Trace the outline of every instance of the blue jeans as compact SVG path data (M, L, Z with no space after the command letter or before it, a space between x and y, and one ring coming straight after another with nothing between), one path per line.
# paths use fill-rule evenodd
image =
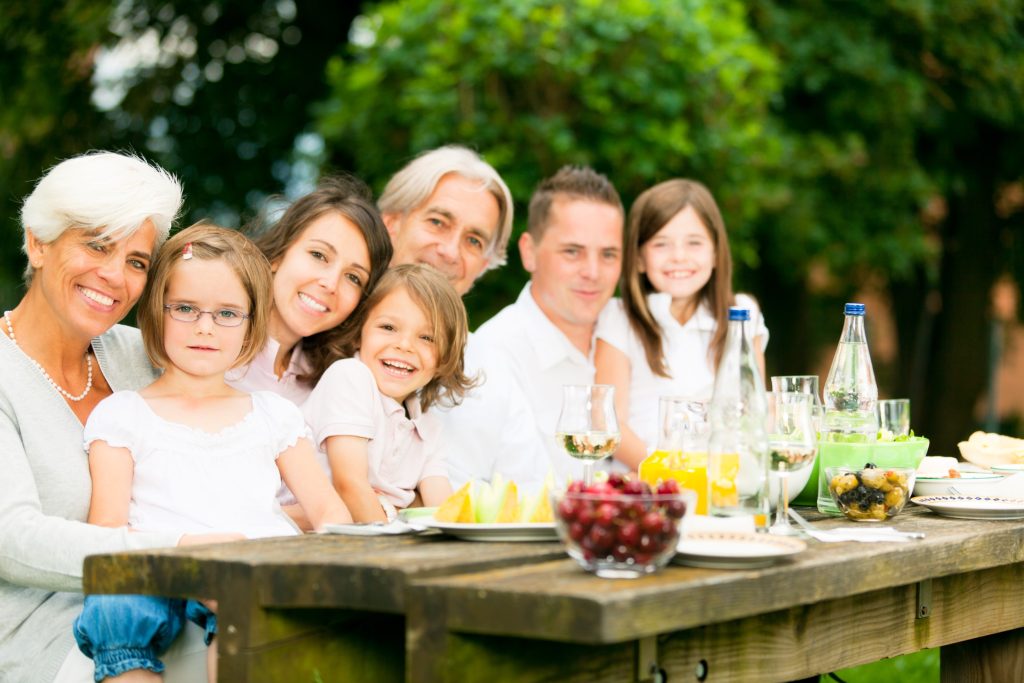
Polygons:
M95 662L95 681L99 681L135 669L146 669L158 673L165 669L159 658L167 649L180 632L186 618L206 630L205 640L208 646L216 632L216 615L197 601L138 595L87 595L82 614L74 621L73 630L79 649Z

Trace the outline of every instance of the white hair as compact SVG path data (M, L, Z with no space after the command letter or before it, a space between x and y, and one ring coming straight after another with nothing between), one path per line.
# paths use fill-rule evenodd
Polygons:
M179 180L167 171L135 155L109 152L91 152L63 161L50 169L39 181L22 205L21 220L24 236L23 249L27 254L28 232L43 243L53 243L67 228L78 228L97 232L101 239L119 240L131 235L148 219L155 227L157 248L166 240L183 202L183 191ZM26 283L31 280L34 271L30 263L25 270Z
M421 206L433 193L443 177L449 174L457 174L471 181L479 181L482 189L490 192L497 202L499 209L499 221L498 232L491 247L488 270L505 264L508 240L511 234L513 219L513 205L511 193L497 171L472 150L460 145L448 145L422 153L397 172L388 182L378 201L378 207L382 214L406 215Z

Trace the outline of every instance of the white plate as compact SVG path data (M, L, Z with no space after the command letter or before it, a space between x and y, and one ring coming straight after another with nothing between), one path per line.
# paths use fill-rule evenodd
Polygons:
M425 530L423 525L395 520L389 523L363 523L341 524L325 524L323 528L324 533L345 535L364 536L399 535L420 533Z
M910 499L913 503L926 507L938 514L950 517L965 519L1024 519L1024 498L1011 498L991 496L963 496L943 495L941 496L918 496Z
M415 523L428 528L436 528L445 533L464 540L509 542L514 541L540 541L557 540L557 536L554 522L546 523L520 523L488 524L441 522L430 516L415 519Z
M979 486L989 485L1003 479L1002 475L990 473L962 472L960 477L917 477L914 485L913 496L941 496L950 494L949 487L955 487L962 494L969 494L970 490Z
M1006 476L1018 473L1019 472L1024 472L1024 464L1002 464L1000 465L993 465L991 468L991 472Z
M780 560L806 550L806 542L796 538L754 533L710 532L698 532L686 535L679 543L673 562L697 567L749 569L769 566Z

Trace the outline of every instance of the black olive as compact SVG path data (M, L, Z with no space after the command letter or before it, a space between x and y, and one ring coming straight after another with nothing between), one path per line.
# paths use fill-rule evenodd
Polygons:
M876 464L869 462L864 465L864 469L872 469L876 468Z

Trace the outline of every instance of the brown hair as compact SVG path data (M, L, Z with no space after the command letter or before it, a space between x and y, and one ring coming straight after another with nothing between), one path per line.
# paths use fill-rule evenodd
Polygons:
M454 406L461 402L467 391L476 385L476 379L468 377L464 372L464 352L468 337L467 314L461 298L447 279L433 267L420 264L403 264L390 269L383 275L357 316L352 317L353 324L347 327L345 339L348 357L358 349L362 328L371 312L388 294L399 288L404 288L421 309L433 328L434 345L437 351L437 366L434 378L419 391L422 410L426 411L432 405Z
M709 360L717 370L726 341L728 307L733 305L731 254L724 222L719 209L710 191L701 182L685 179L672 179L655 185L641 194L631 207L626 234L622 272L620 278L620 291L624 307L632 327L642 342L648 364L654 374L668 377L662 343L662 329L653 316L647 304L647 295L655 290L646 274L640 272L641 247L668 223L675 215L691 206L711 237L715 251L715 266L711 277L699 294L700 303L707 303L717 324L709 348Z
M571 166L564 166L552 176L544 180L538 185L530 199L527 230L535 242L539 242L548 226L552 205L558 199L587 200L607 204L618 209L621 215L625 213L619 194L606 176L587 167Z
M170 363L164 344L164 332L166 293L169 280L176 266L182 259L184 247L190 243L192 257L201 260L224 260L237 275L249 299L249 317L244 341L234 368L251 362L266 343L272 296L272 276L269 262L248 238L237 231L201 222L179 232L168 240L157 254L140 300L137 317L147 355L155 367L166 368Z
M392 259L392 243L367 186L359 179L345 174L322 178L316 189L293 202L273 226L267 226L268 220L265 212L247 228L257 246L271 263L278 261L301 236L312 221L324 214L333 211L345 217L359 229L365 240L370 258L370 273L364 288L364 298L346 321L336 327L307 337L302 342L303 353L309 364L310 372L297 378L302 382L314 384L338 356L340 340L349 326L347 322L357 316L365 301L366 294L371 292Z

